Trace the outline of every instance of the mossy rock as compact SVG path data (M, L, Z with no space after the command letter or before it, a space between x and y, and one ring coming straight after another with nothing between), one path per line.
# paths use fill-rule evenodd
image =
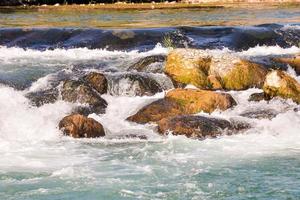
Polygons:
M274 61L290 65L296 72L298 76L299 74L300 76L300 55L297 55L297 56L285 58L275 58L273 59Z
M297 103L298 104L300 104L300 84L293 78L286 73L282 71L278 70L272 70L266 77L266 79L263 88L264 92L271 97L275 97L277 96L286 99L290 99Z
M204 89L208 88L207 73L210 65L211 59L204 51L188 49L175 49L168 54L167 61L165 67L165 73L173 79L173 81L183 84L191 84L199 88L203 88Z
M254 87L258 88L262 88L267 72L264 68L257 64L244 60L239 60L238 62L234 63L233 62L231 67L230 65L228 70L223 77L220 77L223 88L227 90L242 90Z

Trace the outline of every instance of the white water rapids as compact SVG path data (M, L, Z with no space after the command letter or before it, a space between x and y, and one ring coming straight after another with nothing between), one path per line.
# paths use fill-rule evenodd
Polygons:
M58 123L75 105L61 101L34 108L24 96L28 90L32 91L42 88L46 88L52 72L51 65L70 68L78 61L105 62L122 71L134 60L150 55L166 54L168 50L158 45L153 50L141 53L136 51L127 52L80 48L67 50L61 49L43 51L15 48L0 47L0 63L4 66L0 71L8 74L22 76L21 71L33 67L45 70L46 76L38 76L29 89L18 91L6 85L0 85L0 199L83 199L120 199L173 199L179 196L183 199L231 199L242 198L266 199L266 191L272 199L280 199L289 195L295 199L300 196L298 189L300 182L300 112L293 109L298 107L295 103L275 98L269 102L248 102L249 94L262 91L258 89L230 92L238 103L236 107L224 112L216 111L211 115L226 118L235 118L249 122L253 127L242 134L198 141L179 136L160 137L157 133L154 125L139 125L124 120L145 105L164 96L164 92L148 97L113 96L107 95L101 96L109 103L104 115L91 114L90 116L103 124L106 130L107 137L96 139L73 139L62 135L58 128ZM234 52L227 49L219 50L208 50L216 53L229 52L244 57L291 54L300 53L300 48L294 47L284 49L277 46L257 46L246 51ZM240 116L242 112L262 109L271 109L280 113L274 119L252 119ZM127 134L147 135L149 140L131 139L116 139L116 136ZM287 71L299 81L293 69Z

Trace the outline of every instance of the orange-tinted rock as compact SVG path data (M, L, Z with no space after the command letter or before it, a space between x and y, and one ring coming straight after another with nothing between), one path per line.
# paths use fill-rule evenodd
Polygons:
M85 116L78 114L74 114L64 117L59 123L59 129L63 130L64 135L70 136L76 138L93 138L105 136L105 132L102 125L94 119L85 117Z
M277 96L286 99L290 99L299 104L300 104L300 86L299 82L284 72L279 70L274 70L268 74L265 81L263 89L266 94L271 97L275 97Z
M99 94L103 94L107 93L108 83L106 78L102 73L92 72L87 75L83 77L83 80L89 85L96 90Z
M211 91L202 90L194 89L174 89L166 94L165 98L156 101L144 107L140 110L134 115L128 118L129 121L140 123L156 122L164 118L169 117L185 114L194 114L202 111L210 113L217 109L225 110L237 104L232 97L228 94L219 93Z

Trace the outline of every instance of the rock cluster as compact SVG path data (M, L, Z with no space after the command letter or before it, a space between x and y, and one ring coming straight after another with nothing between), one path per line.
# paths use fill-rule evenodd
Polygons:
M254 87L262 89L263 93L256 93L249 96L249 101L268 101L275 97L290 99L296 103L300 104L300 85L298 81L286 73L280 70L269 71L260 65L237 57L233 55L210 55L207 51L191 49L174 49L166 57L161 55L145 57L129 67L134 73L127 72L108 77L100 73L92 72L75 80L64 80L60 92L57 88L26 94L35 106L40 106L46 103L54 103L60 96L63 101L79 104L72 113L61 120L58 126L64 134L76 138L92 138L105 136L104 128L99 122L86 116L92 113L100 114L104 113L108 103L100 96L104 94L135 96L154 95L165 90L158 82L144 73L149 71L149 66L155 63L165 63L164 73L171 78L175 88L166 92L164 98L156 100L143 107L126 120L141 124L152 123L156 124L158 132L163 135L170 133L177 135L184 135L191 138L203 139L208 137L212 138L224 134L228 135L235 134L250 128L248 123L232 120L196 115L201 112L209 114L216 111L222 112L233 107L238 104L226 90L243 90ZM265 118L269 120L277 116L277 111L270 109L245 111L239 115L243 117L259 119ZM290 58L279 58L275 61L290 64L298 73L299 63L299 56ZM190 84L196 88L181 88Z

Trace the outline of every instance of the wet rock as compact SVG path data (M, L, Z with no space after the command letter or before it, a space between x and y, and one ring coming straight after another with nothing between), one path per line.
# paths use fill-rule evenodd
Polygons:
M99 114L100 113L104 113L107 106L107 102L96 92L90 87L83 82L81 81L69 80L64 82L61 93L62 97L63 100L66 101L74 103L79 102L77 103L85 104L91 107L92 111Z
M300 55L297 55L293 57L281 58L274 58L275 61L286 64L290 65L296 72L298 76L299 74L300 76Z
M45 104L49 104L54 103L57 101L59 94L59 93L58 89L54 88L52 89L50 89L42 91L32 92L28 93L25 95L30 101L32 105L39 107Z
M185 135L186 137L199 139L212 138L216 137L219 135L230 135L236 133L240 130L245 129L245 127L240 127L240 129L235 129L239 127L233 125L230 121L218 118L214 118L201 116L181 115L182 116L177 116L169 118L165 118L158 122L158 130L160 134L166 134L169 130L174 135Z
M104 94L107 93L108 83L106 78L102 73L92 72L82 78L83 81L88 85L94 89L100 94Z
M275 97L277 96L286 99L290 99L299 104L300 102L300 84L293 78L286 73L282 71L278 70L272 70L266 77L266 79L263 88L264 92L271 97Z
M271 97L267 95L263 92L259 93L254 93L249 96L248 101L260 101L264 100L267 101L271 100Z
M94 138L101 137L105 136L105 132L102 125L94 119L85 117L85 116L78 114L75 114L64 117L59 123L59 129L62 130L64 135L70 136L76 138Z
M241 116L249 118L262 119L272 119L276 117L279 113L276 110L272 109L259 109L261 110L246 111L240 114L240 116Z
M188 114L197 113L202 111L205 112L210 113L216 110L217 109L223 110L223 111L236 105L235 101L230 94L222 93L220 93L212 91L193 89L175 89L173 90L172 90L166 94L166 98L168 98L176 102L181 105Z
M192 84L201 89L214 89L237 90L247 89L253 87L261 88L263 84L267 71L262 66L239 58L229 54L219 55L210 55L207 51L192 49L175 49L168 54L167 60L165 68L165 73L171 77L175 82L183 84Z
M194 114L202 111L210 113L217 109L225 110L237 104L232 97L228 94L217 93L211 91L188 89L176 89L167 93L164 99L158 100L144 107L140 110L134 115L128 118L129 121L131 121L142 124L150 122L156 122L164 118L178 115L187 114Z
M159 83L151 77L146 75L136 74L123 74L112 77L110 84L110 93L113 95L135 96L150 96L163 91L163 90Z
M126 134L128 135L119 135L115 136L112 138L110 139L137 139L142 140L146 140L149 138L145 135L130 134Z
M199 88L208 88L208 84L207 77L209 68L211 63L211 59L208 54L204 51L192 49L175 49L168 54L166 63L165 68L165 73L173 79L175 83L187 84L191 84Z
M160 64L165 62L166 60L166 56L164 55L150 55L152 56L148 56L141 59L129 67L128 70L129 71L135 70L139 72L161 72L162 70L162 68ZM154 67L157 66L161 68Z
M183 113L184 113L184 111L178 103L169 99L160 99L156 101L155 101L139 110L137 113L127 118L127 120L142 124L144 124L150 122L156 122L162 119L167 117L179 115Z

